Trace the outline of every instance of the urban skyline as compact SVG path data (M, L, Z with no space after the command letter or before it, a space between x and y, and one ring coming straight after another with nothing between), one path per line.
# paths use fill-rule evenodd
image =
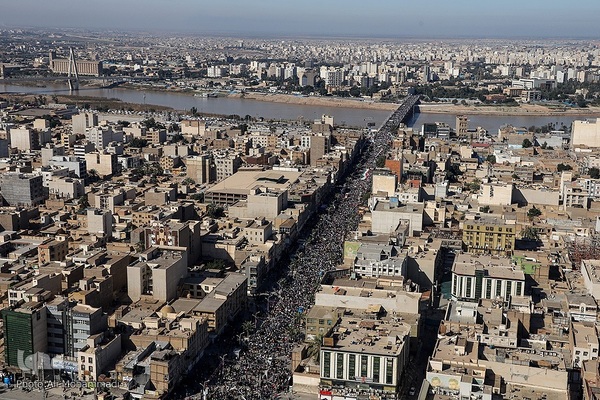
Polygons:
M466 37L489 38L594 38L600 35L595 18L600 12L600 3L586 0L573 7L570 3L552 4L538 0L523 3L512 0L504 2L501 9L489 3L464 0L451 2L433 1L426 4L407 4L403 2L381 1L369 12L364 4L354 0L346 2L333 1L322 4L312 0L303 3L302 7L287 8L272 0L264 0L251 7L239 0L231 0L206 4L185 0L171 2L152 0L141 3L137 1L121 2L107 0L100 6L74 6L65 0L42 3L32 0L4 3L0 23L0 28L28 27L106 29L112 30L219 35L289 37L289 36L427 38L455 38Z

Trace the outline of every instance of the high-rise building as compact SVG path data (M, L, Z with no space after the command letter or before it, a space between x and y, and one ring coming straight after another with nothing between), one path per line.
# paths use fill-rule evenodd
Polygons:
M72 122L72 127L73 133L78 134L86 134L87 129L98 126L98 115L90 112L85 112L71 116Z
M10 308L2 310L2 314L4 330L5 356L5 364L22 370L33 367L28 357L38 352L45 353L48 345L47 336L47 315L45 305L39 302L29 302L15 308Z
M461 137L465 137L467 136L468 126L468 120L467 116L463 115L457 115L456 118L456 136Z
M114 142L123 142L123 131L114 131L111 127L107 126L105 127L93 127L87 130L85 134L88 141L96 146L96 149L103 149L107 147L109 143Z
M4 173L0 178L0 188L1 194L4 199L9 205L14 206L23 205L27 206L38 205L48 198L43 186L43 179L41 175L20 173L14 172Z
M107 326L107 319L103 314L101 309L71 302L67 299L63 297L57 297L46 304L47 312L48 348L48 353L53 354L62 354L73 357L79 351L86 346L89 336L99 333L105 330Z
M10 146L19 150L23 151L40 150L40 145L39 134L34 130L27 128L10 128Z
M310 138L310 162L311 166L317 166L317 160L324 156L325 154L329 152L330 146L330 135L315 135Z

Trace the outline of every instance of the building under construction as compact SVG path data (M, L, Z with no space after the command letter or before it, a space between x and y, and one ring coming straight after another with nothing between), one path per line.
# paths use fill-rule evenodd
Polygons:
M579 269L581 265L581 260L596 260L600 259L600 237L596 235L586 237L577 237L566 243L570 259L575 269Z
M78 74L82 75L101 76L103 68L101 61L87 61L75 60L76 66ZM51 70L55 73L62 74L68 74L70 70L70 59L56 59L56 51L50 51L49 56L49 66Z

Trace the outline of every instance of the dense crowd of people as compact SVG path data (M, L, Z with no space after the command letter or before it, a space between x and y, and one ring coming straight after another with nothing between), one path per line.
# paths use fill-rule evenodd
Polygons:
M337 193L325 212L319 218L306 240L305 246L299 249L290 264L287 274L275 284L272 293L276 293L274 302L269 301L269 312L262 318L257 318L255 331L246 337L243 350L235 362L227 363L223 357L220 366L209 380L197 383L195 398L200 399L271 399L288 390L291 382L290 356L294 347L303 340L302 315L314 302L314 297L324 273L335 268L343 259L343 244L348 233L356 229L361 217L357 209L371 185L370 173L376 166L377 157L388 150L398 125L410 111L417 99L411 97L396 111L376 133L357 164L353 173L347 178L342 190Z

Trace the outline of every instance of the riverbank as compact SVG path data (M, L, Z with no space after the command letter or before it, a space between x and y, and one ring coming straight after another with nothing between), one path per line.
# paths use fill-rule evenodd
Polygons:
M251 92L240 94L230 94L228 97L270 102L289 104L332 107L363 109L390 111L395 111L399 105L395 103L386 103L371 101L356 100L336 97L318 96L302 96L283 94L267 94Z
M74 105L79 108L88 108L104 110L122 110L140 112L171 111L175 110L171 107L149 104L142 104L129 102L125 102L115 98L105 98L101 97L59 94L52 95L44 94L28 94L6 93L0 95L0 97L13 101L24 102L28 102L34 104L38 101L40 97L44 99L46 105L54 102L69 105Z
M484 115L511 116L570 116L593 117L600 117L600 107L577 108L565 107L557 107L534 104L524 104L517 106L505 106L499 105L495 106L463 105L457 104L423 103L418 106L420 112L424 113L439 114L447 114Z

